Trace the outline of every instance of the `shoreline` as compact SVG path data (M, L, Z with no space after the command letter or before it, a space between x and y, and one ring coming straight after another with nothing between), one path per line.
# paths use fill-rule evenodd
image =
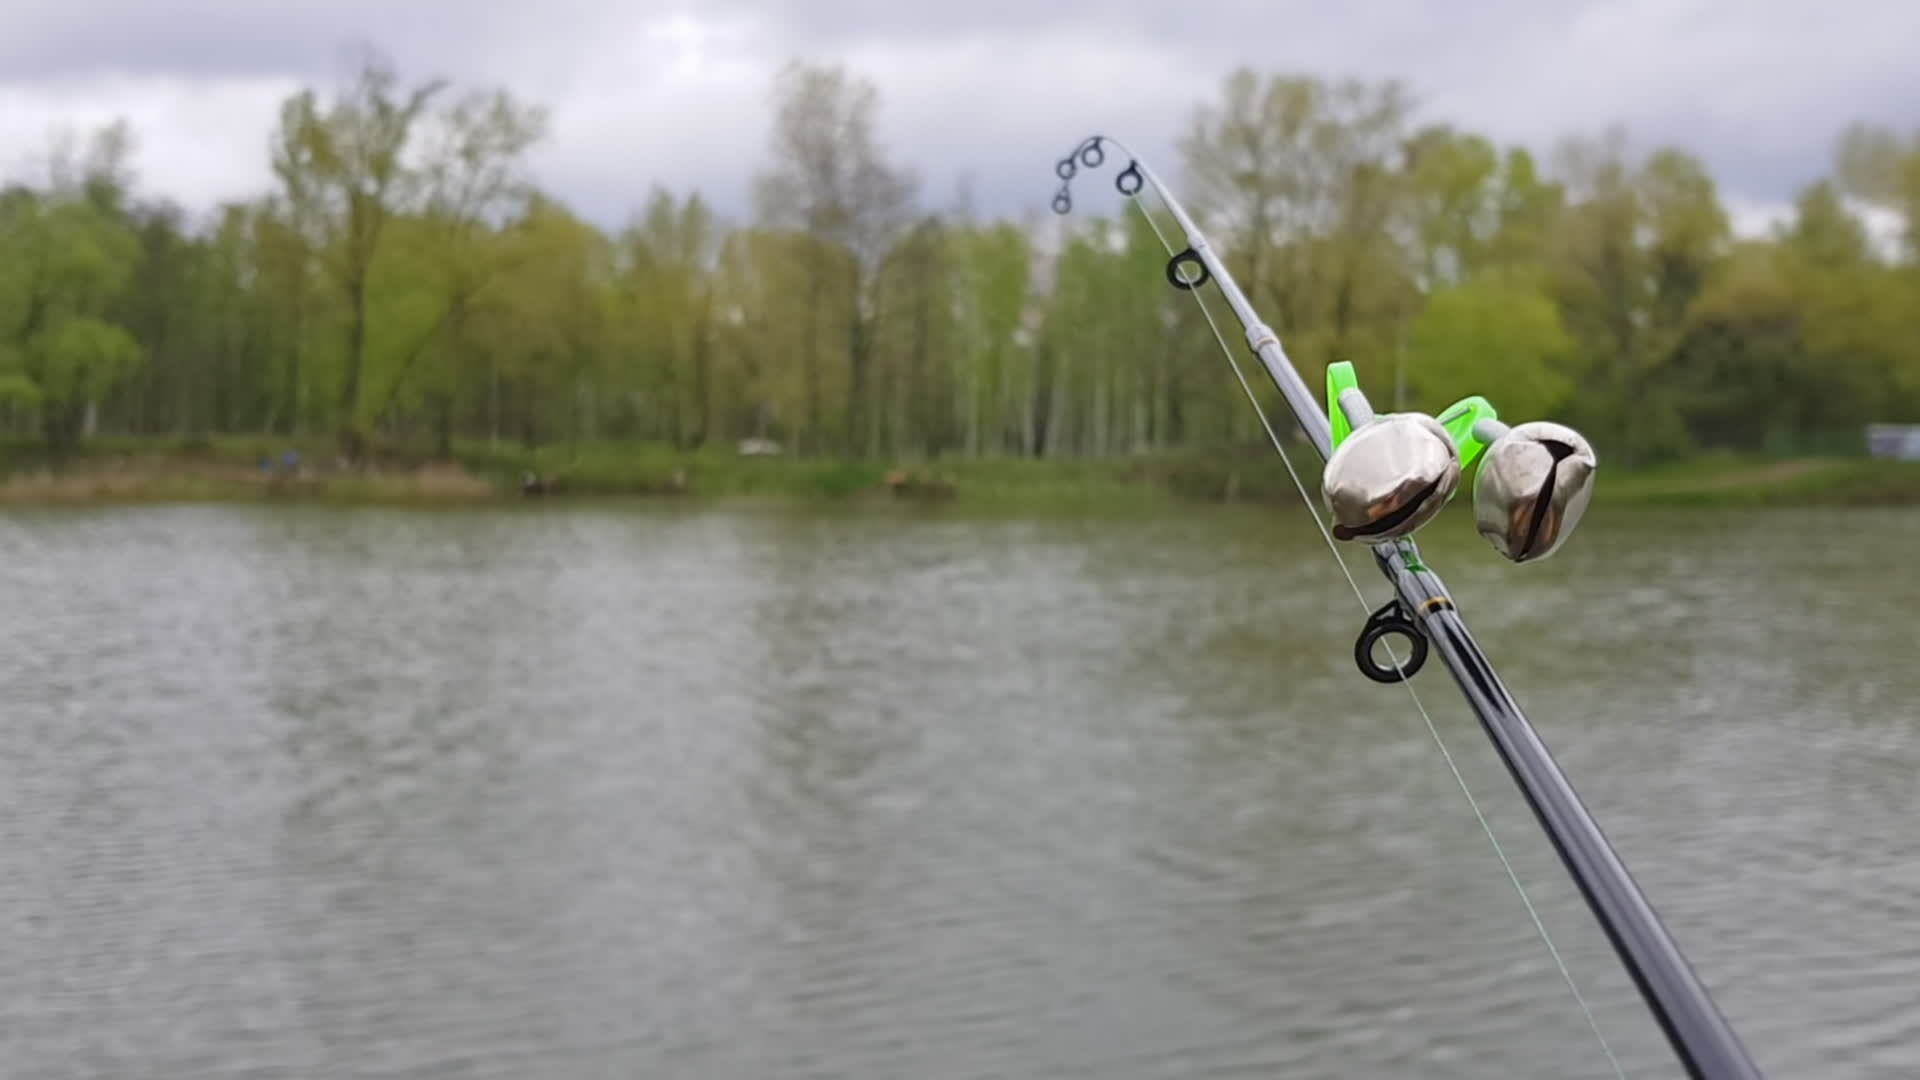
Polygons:
M655 447L594 446L571 454L557 448L534 454L458 448L451 461L394 461L344 469L327 459L324 445L302 447L301 465L287 470L265 440L218 441L103 440L64 462L50 463L30 448L0 454L0 507L217 502L492 504L599 498L679 498L776 497L823 501L858 499L1095 507L1124 504L1174 508L1195 504L1292 504L1300 497L1278 457L1249 451L1149 455L1120 459L948 459L920 463L742 456L714 451L679 453ZM1609 505L1686 506L1920 506L1920 462L1808 457L1780 459L1712 455L1658 468L1603 472L1594 501ZM1470 495L1470 481L1464 481L1456 499Z

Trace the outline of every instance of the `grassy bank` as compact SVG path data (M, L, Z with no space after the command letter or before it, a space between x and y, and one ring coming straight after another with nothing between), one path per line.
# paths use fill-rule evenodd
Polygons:
M1758 459L1716 454L1669 466L1649 469L1603 473L1595 501L1665 505L1725 506L1831 506L1920 505L1920 463L1854 458L1826 458Z
M88 442L78 452L55 459L36 444L0 443L0 504L215 501L282 498L401 502L498 499L504 491L499 484L459 463L391 461L360 469L334 468L327 444L292 445L240 438L213 440L145 440L106 438ZM262 460L277 460L290 448L300 453L301 466L295 470L262 468Z
M526 498L524 479L534 476L541 497L658 496L906 499L1045 506L1168 505L1195 501L1293 504L1299 497L1280 459L1265 449L1141 457L1110 461L944 460L927 463L853 462L741 456L730 451L678 452L661 447L601 445L533 451L461 445L450 462L387 454L358 469L339 465L328 442L248 438L190 440L98 439L65 460L53 460L32 443L0 444L0 504L271 499L367 502L477 502ZM1772 460L1715 455L1657 469L1605 471L1597 499L1618 504L1717 505L1920 505L1920 464L1837 458ZM290 448L300 454L297 470L278 466ZM1317 469L1302 477L1317 494ZM1303 451L1295 459L1305 467L1313 456Z

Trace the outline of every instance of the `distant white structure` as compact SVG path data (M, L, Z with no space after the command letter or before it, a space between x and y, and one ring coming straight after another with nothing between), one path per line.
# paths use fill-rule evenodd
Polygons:
M1868 450L1871 457L1909 461L1920 461L1920 425L1886 424L1869 424L1866 429Z
M739 441L738 452L744 456L775 456L781 454L783 450L779 443L769 439L761 438L749 438Z

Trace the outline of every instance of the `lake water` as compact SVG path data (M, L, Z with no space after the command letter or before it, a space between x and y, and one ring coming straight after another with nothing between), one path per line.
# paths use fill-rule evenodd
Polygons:
M1363 613L1301 509L1201 509L1165 516L994 516L948 508L813 509L656 503L477 510L196 507L0 513L0 1069L7 1077L1028 1078L1612 1076L1612 1071L1408 697L1360 678L1350 653ZM1510 567L1456 522L1422 542L1480 639L1765 1070L1826 1080L1920 1074L1920 648L1915 648L1920 512L1659 512L1599 507L1559 559ZM1414 681L1630 1076L1677 1075L1658 1033L1437 659ZM1368 561L1355 559L1370 602L1387 595Z

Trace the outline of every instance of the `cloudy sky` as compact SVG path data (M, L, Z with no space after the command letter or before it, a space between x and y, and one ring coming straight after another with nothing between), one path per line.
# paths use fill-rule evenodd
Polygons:
M968 175L980 210L1011 213L1046 205L1052 160L1089 130L1107 130L1152 157L1232 66L1404 79L1424 100L1424 115L1533 145L1622 122L1643 142L1677 140L1705 156L1735 209L1750 220L1826 169L1836 131L1854 119L1920 126L1920 3L1909 0L947 0L109 0L10 0L0 40L0 173L27 169L55 129L126 117L135 125L142 182L197 209L266 185L265 144L280 99L300 85L332 85L346 75L354 42L372 42L411 76L446 74L463 83L500 83L553 109L554 133L535 159L541 181L591 218L614 223L656 182L701 189L729 210L744 210L749 176L763 154L773 72L789 57L843 62L881 88L885 142L943 197Z

